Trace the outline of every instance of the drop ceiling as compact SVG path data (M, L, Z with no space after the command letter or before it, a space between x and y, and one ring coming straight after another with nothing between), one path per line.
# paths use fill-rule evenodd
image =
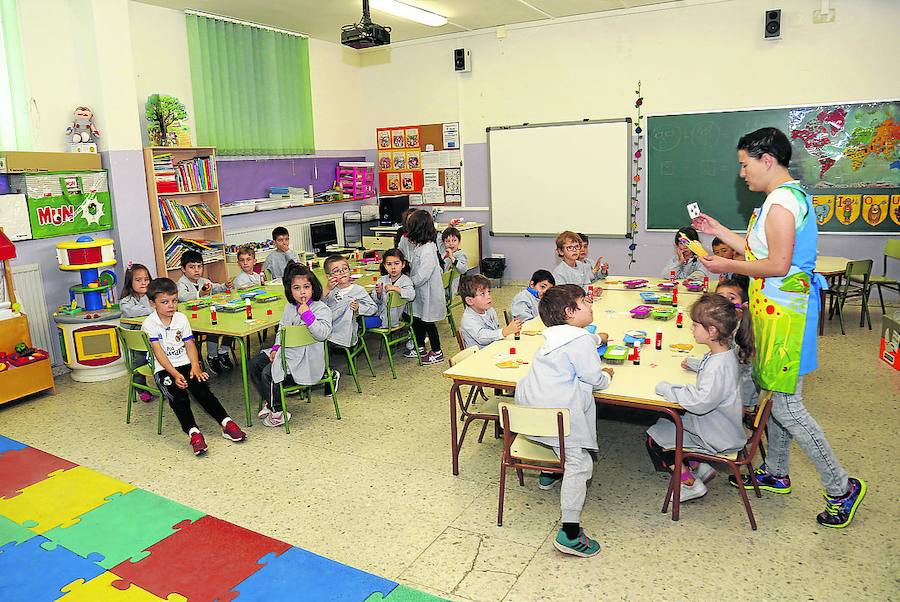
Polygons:
M371 10L373 22L392 28L392 43L438 35L456 33L508 24L541 21L583 14L674 2L679 0L406 0L406 3L446 16L449 23L440 27L431 27L404 20L375 10ZM361 13L362 0L208 0L137 0L144 3L178 10L193 9L307 34L312 37L333 42L339 41L341 26L359 21Z

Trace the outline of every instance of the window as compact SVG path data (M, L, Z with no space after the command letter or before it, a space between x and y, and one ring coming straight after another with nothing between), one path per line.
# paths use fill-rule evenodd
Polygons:
M310 154L314 152L308 45L308 40L303 36L210 16L187 13L187 27L197 140L200 145L216 146L219 155L287 155Z
M28 150L31 146L25 87L19 38L17 14L15 0L0 0L0 149L9 150Z

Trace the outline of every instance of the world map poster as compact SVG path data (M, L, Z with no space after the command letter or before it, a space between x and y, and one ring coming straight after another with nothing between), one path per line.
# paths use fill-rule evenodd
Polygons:
M815 188L900 188L900 102L878 102L862 104L848 104L791 109L789 113L789 126L793 152L792 169L809 186Z

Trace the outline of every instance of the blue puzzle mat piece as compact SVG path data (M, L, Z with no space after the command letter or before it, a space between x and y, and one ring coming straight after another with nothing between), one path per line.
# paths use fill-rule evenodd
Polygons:
M386 596L397 587L397 583L323 557L293 546L280 556L270 553L262 557L259 562L264 567L233 588L239 593L238 601L242 602L282 600L311 601L326 600L333 601L362 602L374 593L379 592Z
M0 600L25 600L32 602L57 600L62 594L61 588L79 579L90 580L103 573L104 569L97 564L103 557L98 554L92 554L90 558L86 559L60 546L52 550L43 549L40 545L50 541L42 536L36 536L18 545L10 543L0 548Z
M1 435L0 436L0 454L9 451L17 450L27 448L28 446L19 442Z

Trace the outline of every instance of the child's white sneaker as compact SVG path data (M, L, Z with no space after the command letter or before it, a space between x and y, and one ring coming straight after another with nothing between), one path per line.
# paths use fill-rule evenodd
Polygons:
M263 419L267 417L271 412L270 408L268 407L268 403L265 403L262 408L258 413L258 418Z
M692 468L692 471L696 477L700 479L704 484L709 482L716 476L717 472L713 467L706 463L699 463L696 468Z
M285 421L285 412L270 412L263 420L263 424L268 427L279 427L284 425ZM287 412L287 420L289 421L291 417L291 413Z
M703 481L699 478L694 478L693 484L688 485L682 480L680 487L680 501L684 502L702 497L707 494L707 489Z

